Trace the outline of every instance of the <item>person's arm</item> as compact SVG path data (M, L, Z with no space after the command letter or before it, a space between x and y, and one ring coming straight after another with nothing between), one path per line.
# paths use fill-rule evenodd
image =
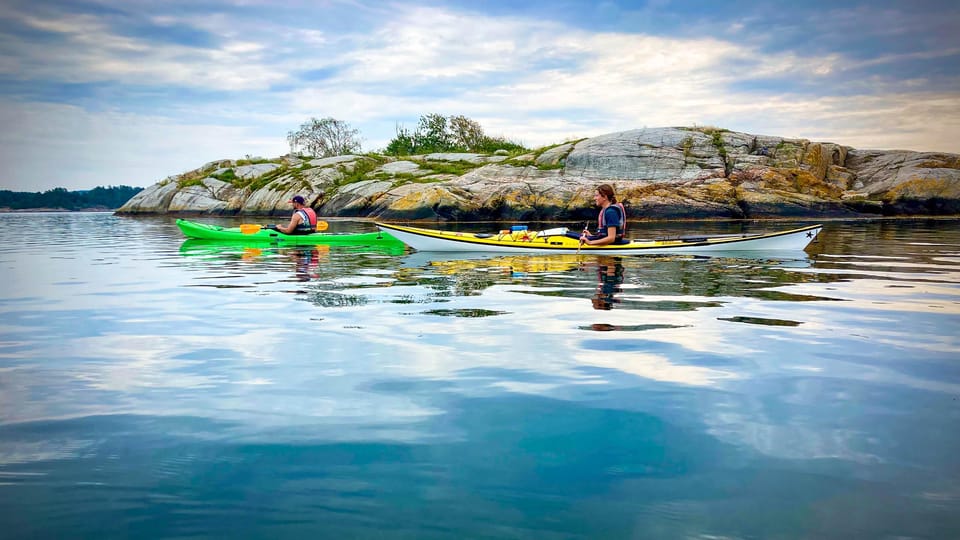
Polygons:
M613 243L616 239L616 234L617 226L607 226L606 236L593 240L590 239L585 236L584 235L581 240L584 244L598 246L607 245Z
M277 224L277 229L282 232L286 234L292 234L302 220L300 212L295 212L292 216L289 224L285 227L281 225Z

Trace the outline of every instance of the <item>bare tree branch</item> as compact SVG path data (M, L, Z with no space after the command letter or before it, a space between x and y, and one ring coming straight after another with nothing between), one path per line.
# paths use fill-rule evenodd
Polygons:
M357 153L361 152L361 142L359 136L359 130L353 128L346 122L327 117L322 119L313 118L301 125L299 130L288 133L287 140L291 149L291 153L297 153L298 149L306 154L317 157L329 157Z

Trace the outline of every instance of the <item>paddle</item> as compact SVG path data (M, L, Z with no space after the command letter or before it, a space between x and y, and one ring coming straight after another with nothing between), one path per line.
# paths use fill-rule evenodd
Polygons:
M240 230L242 234L254 234L258 232L264 228L275 228L275 226L263 226L256 224L240 224ZM323 221L318 221L316 228L316 231L321 232L327 230L329 226L327 222Z
M581 236L576 253L577 253L578 256L580 252L580 250L584 242L583 238L583 234L587 233L588 231L587 226L588 228L588 222L585 222Z

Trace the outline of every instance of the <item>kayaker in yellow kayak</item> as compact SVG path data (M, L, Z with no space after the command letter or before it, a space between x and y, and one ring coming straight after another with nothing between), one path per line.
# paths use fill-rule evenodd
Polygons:
M594 201L601 209L599 214L596 233L590 234L586 227L579 236L574 232L566 234L573 238L579 238L582 244L597 246L619 243L625 243L624 236L626 229L626 214L624 206L617 202L614 190L609 184L603 184L597 187L594 197Z
M274 226L268 226L265 228L272 228L289 235L310 234L316 232L317 226L317 215L313 209L305 205L305 198L299 195L295 195L289 202L293 205L294 210L289 223L285 226L278 224Z

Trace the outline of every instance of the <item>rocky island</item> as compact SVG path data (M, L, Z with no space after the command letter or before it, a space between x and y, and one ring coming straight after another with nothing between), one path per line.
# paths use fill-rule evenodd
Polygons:
M638 129L567 142L522 153L439 153L399 157L376 154L348 155L316 159L289 155L274 159L221 160L160 181L136 195L117 211L122 214L230 215L290 215L290 197L301 194L320 216L420 221L581 220L595 217L592 197L596 184L611 183L633 219L744 219L790 217L849 217L960 214L960 154L890 150L860 150L832 143L742 133L709 127L671 127Z

